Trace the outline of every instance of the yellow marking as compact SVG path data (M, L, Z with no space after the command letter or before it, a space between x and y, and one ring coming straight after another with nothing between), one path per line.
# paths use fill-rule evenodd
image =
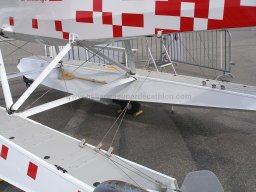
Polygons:
M124 110L120 109L116 111L118 112L116 113L120 113Z
M62 69L60 72L60 74L59 79L62 80L71 80L75 79L89 81L95 83L103 84L107 84L108 83L104 80L99 80L83 77L79 77L74 75L73 73L65 71Z
M117 70L115 66L111 65L108 65L104 67L108 70L111 70L116 71Z
M138 112L133 114L134 116L135 117L136 117L140 116L143 112L143 110L142 110L138 111Z

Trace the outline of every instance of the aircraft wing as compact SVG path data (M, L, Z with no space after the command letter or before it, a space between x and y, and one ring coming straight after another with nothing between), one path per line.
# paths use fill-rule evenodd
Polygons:
M74 1L66 0L11 0L13 1L0 0L0 33L12 38L26 40L35 40L48 44L61 44L64 40L68 39L70 33L78 35L78 40L83 41L89 41L97 43L102 43L109 39L135 37L139 36L152 35L162 32L167 33L191 31L256 26L256 0L155 0L78 0Z
M86 98L104 103L107 103L108 100L121 100L143 102L170 104L178 105L204 107L245 110L256 110L256 99L255 86L248 86L226 82L222 82L213 80L206 80L206 79L180 75L173 75L169 73L162 73L138 69L136 71L136 75L128 77L118 70L113 66L100 64L96 65L89 62L78 69L84 61L64 61L62 66L54 69L50 74L42 83L44 85L48 87L72 94L71 100L76 100L82 98ZM27 71L38 70L44 68L49 64L47 61L33 57L22 59L18 66L19 70L23 73ZM39 73L26 74L26 78L33 80L37 79ZM63 78L63 71L70 73L72 78Z

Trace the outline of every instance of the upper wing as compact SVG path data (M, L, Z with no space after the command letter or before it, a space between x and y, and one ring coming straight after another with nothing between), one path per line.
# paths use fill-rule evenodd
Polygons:
M256 26L256 0L124 0L91 0L83 1L79 0L75 1L63 0L11 0L13 1L0 0L0 27L6 36L11 36L17 39L27 38L26 40L33 39L37 39L46 41L50 39L68 39L71 32L78 35L79 40L98 41L104 42L107 39L152 35L162 31L166 33L190 31L220 29L227 28Z

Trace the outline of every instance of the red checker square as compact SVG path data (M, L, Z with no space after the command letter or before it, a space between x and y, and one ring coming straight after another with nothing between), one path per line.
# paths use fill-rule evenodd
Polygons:
M9 17L9 22L10 26L14 26L14 17Z
M67 32L63 32L63 39L69 39L69 33Z
M194 27L194 18L181 17L180 31L184 32L185 31L193 31Z
M102 12L102 0L93 0L93 11L98 12Z
M122 31L122 26L114 25L113 26L113 37L118 38L118 37L122 37L123 36Z
M62 32L62 22L57 20L55 22L55 27L56 31Z
M209 14L210 0L203 0L205 1L199 0L195 0L195 17L200 18L208 18Z
M124 13L122 15L122 25L124 26L139 27L144 27L144 15L142 14L125 13Z
M27 175L33 179L34 180L35 180L37 176L38 166L31 162L29 162L28 171L27 170Z
M181 4L182 0L166 0L164 1L156 1L155 6L155 14L158 15L163 15L176 16L180 16L181 12ZM190 1L192 0L188 0L186 1Z
M76 22L87 23L93 23L93 12L91 11L77 11L76 14Z
M38 29L38 20L36 19L32 19L32 28L37 29Z
M110 25L114 24L113 23L112 13L110 12L103 12L102 14L102 18L103 24Z
M0 152L0 157L2 157L5 161L7 159L8 153L9 150L7 146L3 145L2 144L1 154Z

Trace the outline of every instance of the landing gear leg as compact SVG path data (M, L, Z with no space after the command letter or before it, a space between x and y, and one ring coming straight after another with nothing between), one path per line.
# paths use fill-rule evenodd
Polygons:
M171 105L171 109L170 113L173 114L174 112L174 107L175 106Z

